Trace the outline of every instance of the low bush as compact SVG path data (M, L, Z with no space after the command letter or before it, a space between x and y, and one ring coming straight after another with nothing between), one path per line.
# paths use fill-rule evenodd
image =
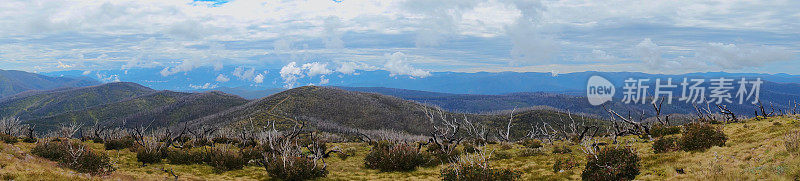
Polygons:
M98 174L107 174L112 172L116 169L112 165L109 157L104 154L95 152L86 146L76 142L71 142L66 140L62 142L45 142L37 144L31 151L32 154L50 160L58 162L62 166L69 168L81 173Z
M464 143L463 146L463 151L466 153L474 153L478 151L478 148L474 145L476 144L468 143Z
M28 137L24 137L22 141L26 143L34 143L38 141L36 138Z
M543 147L542 143L540 140L536 139L525 139L520 142L521 145L527 147L525 148L536 149Z
M262 155L263 149L259 146L247 146L249 147L242 148L241 153L243 158L248 162L252 160L260 160L264 158L263 153Z
M457 159L461 152L457 149L450 150L449 152L443 150L441 146L437 144L431 143L429 144L428 144L426 149L430 155L432 155L435 160L431 163L437 164L442 163L447 163L453 160Z
M568 154L572 152L572 151L569 147L565 146L556 146L554 147L553 148L552 153L557 154Z
M134 145L134 141L131 137L127 136L121 138L104 140L103 144L106 150L119 150L129 148L133 146Z
M212 148L209 154L210 158L210 162L206 164L208 164L214 168L219 171L225 171L236 170L241 169L247 164L248 160L246 160L238 149L232 146L218 146L213 148Z
M512 158L512 154L510 152L506 151L496 151L491 155L491 159L494 160L501 160L508 159Z
M553 172L557 172L556 173L565 171L570 170L575 167L579 165L578 164L573 158L569 157L566 157L562 158L556 158L554 163L553 166Z
M582 180L633 180L639 173L640 164L639 163L640 159L631 149L623 147L606 147L597 153L597 155L593 155L587 156L587 162L583 172L581 173Z
M371 169L377 169L383 171L413 171L419 166L427 164L431 161L431 156L423 153L420 150L413 146L405 143L393 143L386 141L381 141L376 143L365 157L365 167Z
M220 144L239 144L240 142L238 140L226 137L214 137L212 140L213 143Z
M138 162L142 162L144 164L149 164L160 163L162 160L162 154L160 149L152 149L138 148L136 152L136 157Z
M199 164L203 163L204 152L198 149L168 149L167 157L166 158L169 163L174 164L181 164L185 165L194 164Z
M525 148L519 151L518 156L522 157L526 157L535 156L545 155L545 153L541 148L535 149L527 148Z
M657 125L650 128L650 132L651 136L656 137L660 137L664 136L677 134L681 133L681 128L678 126L671 126Z
M664 153L678 150L679 148L677 144L678 139L675 137L661 137L656 139L653 143L652 147L654 151L654 153Z
M504 150L508 150L513 148L513 144L506 142L501 142L499 145L499 149Z
M443 181L472 181L476 180L485 181L499 181L516 180L520 179L522 173L516 170L507 168L493 168L487 164L465 163L461 163L442 169L440 176Z
M355 156L356 152L356 149L352 147L347 147L349 148L346 148L337 153L337 155L341 160L345 160L350 157L353 156Z
M104 140L103 139L98 137L94 137L92 140L93 143L104 143Z
M315 178L324 177L329 173L323 166L315 165L314 161L307 157L288 157L270 156L268 160L263 163L266 170L270 177L277 178L284 180L310 180Z
M18 138L14 136L6 134L0 133L0 140L1 140L5 143L10 144L14 144L18 142Z
M714 126L710 124L700 123L691 123L684 125L684 130L683 130L681 139L679 140L678 144L682 150L687 151L703 151L714 146L724 146L727 138L721 129Z

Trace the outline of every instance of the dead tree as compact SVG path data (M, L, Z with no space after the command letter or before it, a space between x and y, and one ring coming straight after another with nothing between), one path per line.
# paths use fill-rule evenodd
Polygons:
M454 116L452 117L439 108L433 108L421 107L420 109L423 111L434 129L430 132L432 137L429 141L429 144L433 144L437 146L444 154L450 155L455 150L456 146L465 138L458 133L461 129L461 125L458 120Z
M0 119L0 133L2 133L8 135L17 136L17 134L22 128L21 120L15 117L6 117L8 118L4 118Z
M508 120L505 132L501 131L503 130L498 130L498 135L501 140L504 141L508 142L511 141L511 133L512 122L514 118L514 112L516 111L516 107L511 111L510 115L509 120Z
M78 123L73 121L69 124L61 124L58 130L58 134L63 138L71 138L80 130L83 125L83 123Z
M654 101L652 104L653 107L655 112L656 112L656 118L659 123L664 126L670 126L669 120L669 116L671 115L666 115L665 119L662 120L661 118L662 108L663 103L665 99L661 99L661 100L657 105Z
M646 124L643 124L641 120L639 121L635 121L629 112L628 116L626 117L619 114L616 111L606 108L604 104L603 108L612 116L612 123L616 124L617 122L613 120L619 119L631 127L627 127L615 125L615 131L619 131L615 136L620 136L624 135L619 133L621 133L637 135L643 138L646 136L649 137L650 135L650 125ZM642 117L643 121L644 114L643 112ZM628 128L624 130L619 130L624 128Z
M557 138L557 131L551 126L548 123L544 122L540 122L543 124L539 127L539 123L533 124L532 123L531 128L528 132L526 136L530 139L536 139L547 140L549 144L553 144L553 143Z
M477 122L474 123L468 119L466 115L464 115L463 124L465 125L464 127L466 130L467 135L468 135L474 140L479 142L483 142L487 141L488 131L487 126L479 123Z
M722 114L724 115L726 119L725 123L734 123L738 122L738 119L735 113L726 108L728 107L726 106L717 105L717 106Z
M582 118L580 121L576 121L572 115L570 111L567 111L567 116L568 120L564 120L564 118L560 117L558 122L554 123L560 128L556 132L561 134L563 138L568 139L574 142L578 143L582 141L586 137L590 134L590 130L593 134L589 137L593 137L598 131L598 127L593 125L586 125L585 119Z

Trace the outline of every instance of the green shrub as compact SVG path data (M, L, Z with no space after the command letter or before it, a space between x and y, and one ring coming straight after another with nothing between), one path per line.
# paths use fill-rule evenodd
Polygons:
M413 171L419 166L427 164L431 161L431 156L420 152L420 150L413 146L405 143L391 143L387 141L381 141L376 143L365 157L365 167L371 169L377 169L383 171Z
M263 153L262 155L263 149L259 146L250 146L243 148L241 151L241 153L244 159L249 162L251 160L259 160L263 159Z
M469 143L464 143L463 146L463 151L466 153L474 153L478 151L478 148L476 148L475 144Z
M347 147L349 148L346 148L337 153L337 155L341 160L345 160L350 157L353 156L355 156L356 152L356 149L352 147Z
M104 140L102 138L96 137L92 139L93 143L104 143Z
M654 153L664 153L678 150L679 148L677 144L678 139L675 137L661 137L656 139L653 143L652 147L654 151Z
M5 143L10 144L14 144L18 142L18 138L11 135L0 133L0 139Z
M238 140L230 138L224 137L214 137L212 140L213 143L220 144L239 144L240 142Z
M321 166L315 164L313 160L307 157L290 157L284 158L276 156L271 156L267 161L263 163L266 170L270 177L277 178L284 180L310 180L315 178L324 177L328 174L328 171Z
M24 137L22 141L26 143L34 143L38 141L36 138L28 137Z
M569 157L566 157L562 158L556 158L556 159L553 165L553 172L560 172L570 170L575 167L579 165L578 164L573 158Z
M499 149L504 150L508 150L513 148L513 144L505 142L501 142L499 145Z
M37 144L30 152L34 155L39 156L49 160L56 161L61 165L81 173L100 174L107 174L113 172L115 169L110 162L110 158L105 154L94 152L89 148L77 142L71 142L66 140L62 142L45 142Z
M594 155L587 156L587 162L584 170L581 176L583 180L633 180L639 173L639 163L640 159L631 149L623 147L606 147L593 156Z
M684 125L684 130L683 130L681 139L679 140L678 144L682 150L687 151L703 151L714 146L724 146L727 139L726 135L724 134L722 130L712 125L703 123L691 123Z
M498 181L517 180L521 177L522 173L519 171L507 168L493 168L488 165L482 165L471 163L460 163L443 169L442 168L440 176L443 181L473 181L477 180L484 181Z
M669 135L678 134L681 132L681 128L678 126L669 126L657 125L650 128L650 132L651 136L656 137L660 137Z
M160 163L162 160L162 154L160 149L152 149L138 148L137 151L136 157L138 162L142 162L144 164L149 164Z
M526 157L535 156L545 155L544 150L543 152L541 148L536 149L526 148L523 149L519 151L518 156L522 157Z
M569 147L565 146L556 146L554 147L553 148L552 153L557 154L568 154L572 152L572 151Z
M204 154L201 150L193 149L168 149L167 157L166 158L169 163L174 164L182 164L186 165L193 164L199 164L203 163L203 160Z
M134 145L134 140L130 137L128 136L116 139L109 139L104 141L103 143L106 150L119 150L123 149L130 148Z
M491 155L491 159L494 160L501 160L508 159L512 158L512 154L510 152L506 151L496 151Z
M536 149L543 147L542 143L540 140L536 139L525 139L520 142L521 145L527 147L525 148Z
M61 159L67 152L67 148L59 142L41 142L35 145L35 147L31 149L31 154L50 160L56 161Z
M430 163L434 164L443 163L447 163L453 160L457 159L460 154L460 151L456 149L451 150L449 153L443 150L442 149L440 145L432 143L431 143L427 145L427 149L426 150L434 157L435 161Z
M235 147L231 146L219 146L211 149L210 155L210 162L206 163L215 168L215 169L219 171L226 171L242 169L246 165L248 161L243 156Z

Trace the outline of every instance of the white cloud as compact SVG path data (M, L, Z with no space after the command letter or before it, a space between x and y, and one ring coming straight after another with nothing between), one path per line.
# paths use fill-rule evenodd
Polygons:
M255 76L253 80L254 82L258 84L263 83L263 81L265 77L263 74L259 74Z
M301 76L303 76L300 68L296 66L296 62L290 62L290 63L281 68L280 73L281 78L284 79L285 86L283 87L288 88L293 88L296 84L298 79L303 77Z
M232 75L239 78L240 79L244 80L253 78L255 75L255 69L253 68L247 69L243 67L238 67L233 70Z
M320 76L320 80L319 85L323 85L328 84L330 80L325 78L325 75L321 75L323 76Z
M430 72L412 67L410 64L403 62L406 58L406 55L401 52L396 52L390 55L386 55L388 59L384 65L385 69L390 72L391 76L402 75L407 75L418 78L423 78L431 75Z
M206 83L202 85L196 85L190 84L189 86L193 89L214 89L218 87L217 84Z
M86 75L91 74L92 71L86 70L88 71L84 71L83 70L82 75Z
M231 79L226 76L222 74L220 74L216 77L215 81L220 82L227 82Z
M772 62L775 62L791 60L795 55L790 51L782 48L769 46L738 46L734 44L710 43L697 52L696 59L706 60L724 69L740 69L752 67L760 67Z
M106 83L113 82L120 82L119 76L115 74L110 75L106 76L105 74L102 74L98 72L98 73L95 74L97 78L100 82Z
M332 71L329 69L327 69L327 64L323 63L315 62L310 62L312 63L307 63L302 65L302 69L307 70L307 75L310 77L312 77L316 75L321 75L330 74Z

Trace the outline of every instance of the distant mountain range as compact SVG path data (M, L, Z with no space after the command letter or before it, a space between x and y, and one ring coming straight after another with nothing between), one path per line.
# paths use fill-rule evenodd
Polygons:
M246 86L233 88L219 86L213 88L221 91L200 92L196 90L189 92L158 91L132 82L111 83L81 87L62 86L49 90L32 90L0 98L0 117L16 116L28 123L37 124L40 131L52 130L60 124L78 122L90 125L96 121L108 125L121 125L129 127L152 123L157 126L167 126L185 123L192 125L216 125L223 127L254 120L258 122L275 121L286 127L293 120L303 120L318 128L330 131L358 129L368 130L385 129L414 134L427 134L430 130L429 123L422 110L434 105L443 108L451 118L464 117L498 128L508 120L508 110L517 108L514 124L514 134L522 134L523 129L540 122L554 122L564 118L567 112L598 115L580 119L583 121L598 121L593 119L608 116L603 108L589 105L580 88L586 86L582 78L600 74L614 82L629 77L648 77L652 76L679 77L675 75L655 75L635 73L578 73L555 76L527 73L475 73L472 77L458 78L465 82L452 82L450 89L464 87L468 84L479 85L461 92L495 92L487 95L478 94L448 93L382 87L308 86L285 90L277 88L250 89ZM762 84L761 99L765 105L785 110L791 107L791 101L800 99L800 83L778 83L769 81ZM607 107L618 111L649 116L654 115L651 104L622 104L617 96ZM664 105L664 114L676 113L687 114L695 113L694 106L674 99L672 104ZM732 104L727 107L740 114L751 115L755 108L749 104ZM56 78L41 76L41 79L27 80L28 84L36 85L45 84L36 81L69 80L80 82L81 78ZM794 81L794 77L789 75L772 75L771 80ZM407 87L421 86L430 89L444 88L448 86L403 84ZM434 81L425 79L398 79L394 82L417 82ZM550 90L538 92L504 92L517 89ZM521 78L501 81L491 81L491 79L501 79L509 76ZM685 75L688 76L713 77L717 74ZM499 86L507 86L507 90L499 90ZM495 82L484 84L475 84L475 82ZM723 73L719 76L738 75ZM524 84L525 80L538 80ZM543 85L553 85L550 89ZM559 95L558 90L566 92ZM370 74L364 71L361 75Z
M19 93L27 91L44 90L48 90L61 88L78 87L96 85L100 83L98 81L86 78L51 77L38 74L21 71L11 70L4 70L0 69L0 98L10 96Z
M758 77L765 81L780 83L800 83L800 76L784 74L729 73L719 72L697 73L673 75L650 74L631 72L580 72L559 74L528 72L483 72L469 73L447 72L432 72L430 76L422 78L415 78L399 75L392 75L389 71L379 70L368 71L358 70L351 74L345 74L334 71L324 76L325 82L321 74L312 76L304 75L297 79L296 86L307 85L349 87L381 87L424 91L457 94L469 94L496 95L523 92L544 92L575 95L585 95L586 80L593 75L603 76L616 85L621 86L626 78L673 78L676 82L685 78L717 78L721 77L734 78L746 77L751 78ZM189 91L217 90L231 88L242 90L258 91L285 88L285 79L281 77L279 69L265 69L253 70L252 74L244 75L240 72L234 75L236 67L225 67L218 70L208 67L201 67L187 72L164 76L160 73L162 69L156 68L148 68L117 70L106 70L86 72L82 71L64 71L43 73L47 75L57 77L74 77L89 76L102 80L112 76L122 81L133 82L158 90ZM258 82L254 81L254 75L262 74L263 78ZM224 79L219 80L220 74Z

